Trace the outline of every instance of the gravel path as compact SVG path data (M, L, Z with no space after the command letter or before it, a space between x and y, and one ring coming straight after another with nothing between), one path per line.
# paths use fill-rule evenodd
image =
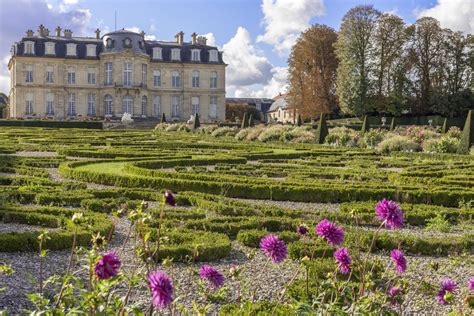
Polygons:
M49 179L55 181L67 181L68 179L63 177L60 173L58 169L59 168L45 168L45 169L49 174ZM92 183L86 183L87 187L87 189L95 189L99 190L112 189L118 188L119 187L114 186ZM77 181L75 182L81 183L81 181Z
M37 151L20 151L13 154L13 156L26 157L53 157L58 156L57 152L51 152L43 151L45 152Z
M339 204L333 203L318 203L302 202L284 201L266 200L248 199L244 199L232 198L233 200L262 205L275 206L288 209L294 209L310 211L318 210L333 211L339 211Z
M43 231L46 229L49 231L56 231L61 229L59 228L48 228L40 226L22 224L12 223L6 223L0 222L0 234L3 233L8 233L12 232L19 233L26 232Z

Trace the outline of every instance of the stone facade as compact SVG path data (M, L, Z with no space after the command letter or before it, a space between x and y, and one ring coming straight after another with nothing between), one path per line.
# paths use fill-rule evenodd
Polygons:
M225 64L222 59L222 54L216 47L208 46L205 39L194 34L191 42L183 42L183 32L177 34L176 42L148 41L144 39L144 33L139 34L124 30L113 32L100 37L98 31L96 38L73 38L70 30L66 30L62 37L59 30L55 36L50 36L41 25L37 35L33 35L31 31L27 32L27 36L13 46L9 67L11 75L11 85L9 117L14 118L35 118L50 117L56 119L75 119L91 117L121 117L124 112L131 113L133 117L159 118L164 112L168 120L185 121L194 113L199 113L201 122L216 122L225 120Z

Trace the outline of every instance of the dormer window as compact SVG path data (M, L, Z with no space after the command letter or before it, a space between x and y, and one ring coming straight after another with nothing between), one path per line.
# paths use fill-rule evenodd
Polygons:
M87 44L87 57L96 57L96 45L92 44Z
M77 45L73 43L68 43L67 46L67 56L76 56L77 53L76 50Z
M212 62L218 62L218 51L216 50L211 50L209 53L209 61Z
M45 55L55 55L55 43L53 42L46 42L45 45Z
M192 61L200 61L200 50L198 49L193 49L192 52Z
M132 46L132 42L130 38L125 38L123 43L125 48L131 48Z
M157 60L161 60L162 58L162 48L158 47L154 47L153 50L153 54L152 59Z
M33 54L35 54L34 43L33 41L26 41L24 45L25 45L25 54L35 55Z
M172 60L181 60L180 55L180 49L176 48L175 48L173 49L172 50Z
M110 38L109 37L106 41L106 47L108 48L112 48L113 46L113 40Z

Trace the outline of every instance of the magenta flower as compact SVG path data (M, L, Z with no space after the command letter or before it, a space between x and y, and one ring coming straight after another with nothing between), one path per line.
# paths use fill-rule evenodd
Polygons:
M468 282L468 286L469 290L474 292L474 277L471 277Z
M297 228L297 233L302 236L305 236L308 232L309 231L307 227L304 225L299 225Z
M148 285L152 293L152 301L155 308L160 309L165 308L171 304L173 300L173 291L174 291L172 282L170 278L164 273L160 271L156 271L155 273L150 273L148 276Z
M280 240L277 236L271 234L262 238L260 242L260 247L263 252L269 257L270 257L273 262L277 263L281 262L286 259L288 254L287 247L284 241Z
M398 250L399 249L395 249L391 251L391 257L394 262L396 266L395 269L397 271L395 272L400 274L405 272L407 267L406 259L402 251Z
M201 278L206 280L210 283L209 284L212 289L216 289L220 287L224 284L225 278L221 273L214 268L208 265L203 265L200 269L199 274Z
M334 245L338 245L342 243L344 239L344 232L343 228L337 226L333 223L326 219L324 219L319 223L318 223L316 227L316 231L317 235L321 237L329 243L329 244Z
M121 261L114 251L110 251L101 257L101 258L95 265L95 273L98 279L109 279L117 275L119 269L121 265Z
M176 206L176 203L175 198L173 194L170 190L166 190L164 194L165 202L165 204L167 204L171 206Z
M375 211L378 219L385 222L385 226L394 229L403 227L404 218L403 216L403 212L400 208L398 204L390 200L384 199L377 203Z
M437 297L436 298L439 303L443 305L449 304L447 300L446 302L446 294L449 293L453 294L457 287L456 283L453 280L449 279L444 279L441 283L441 289L438 293Z
M394 304L400 303L400 296L402 293L402 289L399 287L391 287L389 293L391 299L391 303Z
M334 252L334 256L339 265L339 267L341 271L341 273L346 274L350 272L351 270L350 266L351 262L351 257L346 247L341 247Z

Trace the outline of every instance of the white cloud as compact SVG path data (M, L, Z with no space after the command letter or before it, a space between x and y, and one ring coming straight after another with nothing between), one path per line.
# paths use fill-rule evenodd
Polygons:
M415 13L418 18L426 16L434 17L439 20L442 27L449 28L455 31L460 31L471 34L474 34L474 0L437 0L437 3L431 8L419 11Z
M275 51L281 56L288 54L292 46L301 32L309 27L311 18L315 16L322 16L325 12L324 0L263 0L261 7L264 15L262 23L265 28L265 34L257 36L257 42L261 42L273 45Z
M207 45L214 46L216 46L216 40L214 35L211 31L211 33L207 33L200 36L203 36L207 38Z

